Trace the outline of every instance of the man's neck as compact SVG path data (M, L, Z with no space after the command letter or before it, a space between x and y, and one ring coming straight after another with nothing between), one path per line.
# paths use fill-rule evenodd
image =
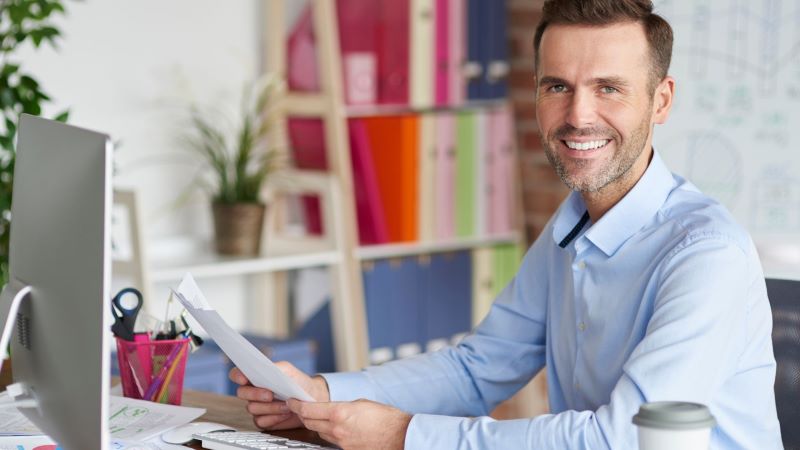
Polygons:
M642 158L633 164L627 172L617 179L595 192L580 192L593 223L598 221L626 195L638 182L644 174L654 154L651 146L649 151L643 152Z
M599 191L597 192L582 192L581 195L587 208L590 217L593 223L595 223L619 201L625 195L615 195Z

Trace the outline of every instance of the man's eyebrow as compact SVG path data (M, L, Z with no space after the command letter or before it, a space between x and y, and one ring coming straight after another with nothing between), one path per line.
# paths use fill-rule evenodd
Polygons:
M539 84L542 85L557 85L559 84L568 85L567 81L557 77L551 76L545 76L539 79Z
M591 84L596 85L606 85L623 87L627 87L631 84L624 78L619 76L603 76L601 77L597 77L590 80ZM561 78L553 76L545 76L539 79L539 85L570 85L567 81Z
M628 81L621 77L617 76L609 76L607 77L599 77L592 80L593 84L598 85L605 85L625 87L629 86Z

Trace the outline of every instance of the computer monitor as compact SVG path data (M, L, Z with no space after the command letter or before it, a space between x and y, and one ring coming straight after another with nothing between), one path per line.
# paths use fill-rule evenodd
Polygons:
M108 417L109 373L108 331L110 326L107 310L109 306L110 254L111 163L112 145L107 135L24 114L20 118L14 175L10 243L10 280L0 296L0 326L4 327L0 348L4 348L11 339L11 365L15 387L22 387L26 398L34 400L38 406L19 408L27 417L66 450L107 449L109 445Z

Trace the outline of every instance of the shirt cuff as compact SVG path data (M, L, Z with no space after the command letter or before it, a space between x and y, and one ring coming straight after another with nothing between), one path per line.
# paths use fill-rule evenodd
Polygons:
M464 449L505 448L512 449L535 448L577 448L581 447L577 440L569 445L562 446L540 442L534 442L530 437L534 435L543 435L534 432L536 419L519 419L498 421L488 416L472 418L425 414L416 414L412 418L407 429L404 448L408 450L423 449Z
M409 450L413 449L434 448L459 448L458 444L464 427L464 422L473 420L468 418L426 414L415 414L410 422L406 433L404 449Z
M330 401L353 401L359 399L377 400L375 390L372 384L364 372L342 372L340 373L330 373L320 374L326 381L328 385Z

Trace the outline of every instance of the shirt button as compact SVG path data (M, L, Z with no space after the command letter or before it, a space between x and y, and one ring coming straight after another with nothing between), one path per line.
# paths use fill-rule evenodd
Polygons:
M585 323L584 322L580 322L578 326L578 327L581 332L585 331L586 327Z
M580 261L578 264L578 268L582 270L586 268L586 263L584 261Z

